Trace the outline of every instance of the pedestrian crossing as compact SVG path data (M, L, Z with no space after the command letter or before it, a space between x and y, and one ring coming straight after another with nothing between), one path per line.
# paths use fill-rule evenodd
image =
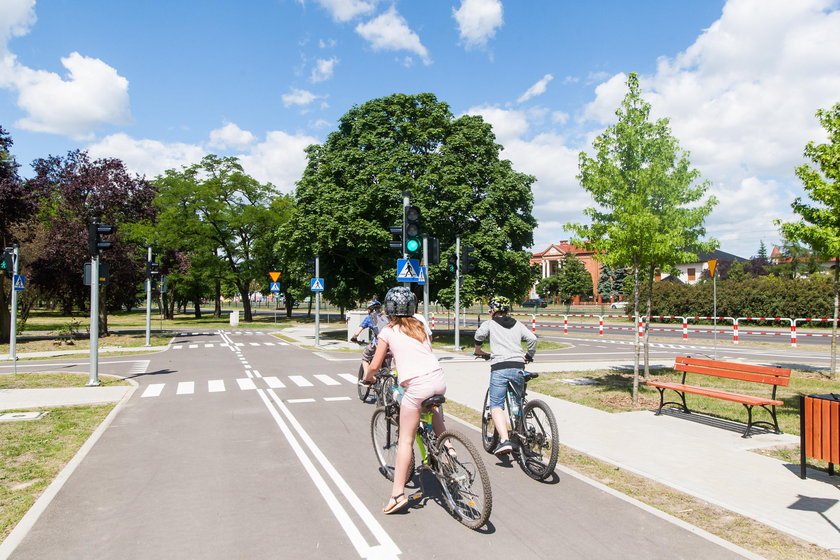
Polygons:
M176 342L172 344L171 348L175 350L192 349L202 349L218 347L221 348L229 348L232 346L238 347L251 346L266 346L270 347L277 346L287 346L290 344L280 341L275 342L263 342L259 343L255 342L246 343L238 342L232 345L228 343L198 343Z
M234 380L214 379L201 382L191 381L183 381L175 383L152 383L146 386L140 398L154 398L173 394L177 396L188 395L199 393L221 393L231 390L247 391L259 389L281 389L289 387L297 387L306 388L318 386L344 386L357 384L357 376L347 373L343 373L331 375L323 374L316 374L311 377L307 377L300 375L289 375L282 378L275 376L261 376L256 370L252 370L254 377L235 378ZM335 401L352 400L351 397L326 397L323 401ZM296 398L295 402L305 402Z

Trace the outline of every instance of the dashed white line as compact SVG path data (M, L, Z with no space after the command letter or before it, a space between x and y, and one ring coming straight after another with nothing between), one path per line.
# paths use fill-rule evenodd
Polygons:
M326 385L333 386L341 383L328 376L323 374L317 374L313 376Z
M187 382L179 382L177 388L176 393L177 395L188 394L194 394L195 383L191 381Z
M222 380L208 380L208 392L224 392L225 388L224 381Z
M285 384L281 381L275 376L264 377L265 381L269 387L273 389L280 388L285 388Z
M254 382L251 378L237 378L236 380L241 390L248 390L257 388Z
M289 376L289 379L299 387L312 387L313 385L311 382L302 376Z
M150 397L156 397L160 395L165 385L163 382L159 384L152 384L148 385L146 389L141 396L141 397L145 398Z

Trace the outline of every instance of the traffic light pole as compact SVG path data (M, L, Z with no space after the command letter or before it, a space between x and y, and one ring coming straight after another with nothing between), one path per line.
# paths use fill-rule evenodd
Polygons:
M459 327L460 311L460 290L461 268L461 252L460 248L461 244L461 239L460 235L456 235L456 250L457 262L455 278L455 319L454 344L456 351L460 351L460 331Z
M15 374L16 372L16 362L17 358L16 353L16 332L17 310L17 290L15 289L14 282L15 277L19 274L19 246L16 244L13 245L13 254L14 262L13 267L11 303L10 339L10 346L9 355L15 366Z
M100 258L98 254L92 257L91 266L91 272L90 337L90 375L86 386L99 386L100 382L98 376L98 349L99 327L99 268Z
M150 245L147 249L147 262L146 295L146 327L145 346L150 348L151 310L151 283L150 264L152 261L152 248Z
M429 268L428 235L423 233L423 264L426 268L426 275L423 287L423 302L424 308L422 313L427 320L429 316L429 301L430 297L429 282L429 275L428 277Z
M315 346L318 347L320 346L320 298L321 292L319 291L315 293L316 300L315 305ZM315 257L315 278L320 278L319 256L317 254Z

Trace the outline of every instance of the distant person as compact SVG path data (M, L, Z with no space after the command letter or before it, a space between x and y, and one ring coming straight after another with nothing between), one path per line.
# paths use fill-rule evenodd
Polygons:
M520 396L524 390L524 363L533 361L536 350L537 338L525 325L509 316L511 302L507 297L497 296L491 299L489 303L491 318L481 324L475 334L475 344L474 355L491 358L491 373L489 387L489 406L492 419L500 440L493 453L499 456L512 452L507 423L507 417L504 411L508 380L512 382ZM490 344L490 354L482 349L483 342L489 338ZM522 341L527 342L527 353L522 350Z
M445 394L446 386L443 371L431 348L431 337L424 321L416 316L417 299L407 287L394 287L385 295L384 310L390 320L388 326L380 331L379 340L366 381L371 382L375 379L372 372L377 372L388 351L392 353L398 374L398 381L404 392L400 406L400 416L399 437L392 491L383 512L388 515L404 509L409 505L404 491L408 476L407 470L411 457L415 434L419 424L422 402L432 396ZM437 435L446 429L440 412L435 412L433 416L433 429Z
M362 321L350 340L354 342L358 343L358 337L365 328L369 329L369 343L365 348L362 355L362 366L366 378L368 373L370 363L376 350L378 339L378 335L381 329L388 325L388 317L381 312L381 304L375 297L367 306L368 315ZM389 359L386 363L390 363Z

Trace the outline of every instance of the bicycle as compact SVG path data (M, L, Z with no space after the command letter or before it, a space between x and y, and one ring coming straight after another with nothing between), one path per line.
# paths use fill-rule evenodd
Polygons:
M530 477L539 481L545 480L555 469L558 456L557 424L553 413L547 404L540 399L527 400L527 383L538 377L537 373L523 371L525 382L521 396L510 381L508 381L505 402L505 409L511 429L509 437L513 444L513 454L523 471ZM482 444L485 451L492 453L500 440L490 413L488 389L485 395L482 411ZM490 360L490 355L484 356L475 356Z
M447 430L436 436L432 427L433 412L439 409L445 401L444 395L435 395L423 401L420 421L415 436L416 446L421 456L421 468L432 471L439 485L446 504L452 515L468 528L477 529L483 526L489 518L492 507L492 494L488 474L479 453L470 441L458 431ZM380 466L380 472L390 480L394 478L399 431L399 401L375 409L371 421L371 435L375 453ZM415 454L413 447L409 463L407 481L414 475Z
M392 357L390 351L386 356L382 366L376 376L376 380L371 385L363 382L365 373L363 364L360 364L357 375L357 391L359 399L365 403L369 402L369 398L372 390L376 397L373 401L378 407L385 403L381 398L385 393L383 384L387 382L387 376L379 376L391 370ZM368 345L362 342L356 342L364 347ZM393 379L391 383L387 389L393 388Z

